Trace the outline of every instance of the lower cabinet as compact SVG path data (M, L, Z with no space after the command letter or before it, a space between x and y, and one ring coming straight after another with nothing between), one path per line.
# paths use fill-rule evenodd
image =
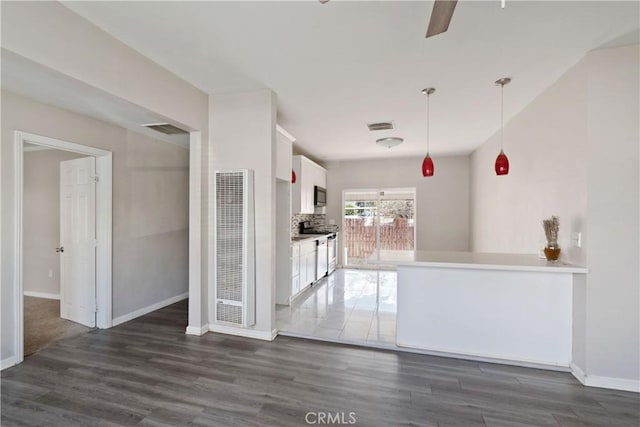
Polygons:
M300 279L299 275L297 276L292 277L292 284L291 295L294 296L300 291Z
M307 274L305 282L305 286L312 283L316 280L317 258L317 251L314 245L314 250L307 254L306 263L307 261ZM315 240L314 243L315 245Z
M305 242L300 245L300 275L301 281L300 285L301 289L314 282L316 274L316 263L317 247L316 240L310 240L312 241Z
M318 239L311 237L307 239L298 240L291 243L290 257L291 267L291 289L290 294L284 296L289 298L289 302L310 285L316 281L318 246ZM283 290L288 294L285 281Z
M291 297L295 296L300 290L300 245L296 243L291 246Z
M292 244L291 251L291 298L295 297L297 294L315 281L317 257L317 247L316 240L306 241Z

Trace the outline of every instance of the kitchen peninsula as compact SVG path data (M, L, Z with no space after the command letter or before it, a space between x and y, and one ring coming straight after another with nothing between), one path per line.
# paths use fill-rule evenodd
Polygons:
M434 252L416 251L413 260L398 263L398 276L397 345L433 353L497 361L527 366L567 368L572 360L572 340L573 296L575 287L584 286L586 268L560 262L551 263L532 255L476 253L470 252Z

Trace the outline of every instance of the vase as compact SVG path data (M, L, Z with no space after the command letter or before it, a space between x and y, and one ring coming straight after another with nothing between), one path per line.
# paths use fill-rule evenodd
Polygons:
M554 262L558 260L560 255L561 250L559 246L555 245L548 245L548 246L544 248L544 252L545 256L548 261L552 261Z

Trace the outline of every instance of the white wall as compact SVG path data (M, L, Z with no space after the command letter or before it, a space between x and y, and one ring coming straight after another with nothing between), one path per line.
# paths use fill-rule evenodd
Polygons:
M188 200L189 152L184 148L129 131L107 123L34 101L3 90L2 94L2 143L10 146L15 129L106 150L113 152L113 319L164 300L188 292ZM12 159L3 157L3 169ZM25 259L30 256L25 247Z
M206 158L209 141L208 132L208 98L206 94L154 63L56 2L2 2L2 48L116 96L124 101L170 119L184 128L201 132L202 147L191 147L192 164L202 161L202 173L195 177L190 188L190 231L206 233L207 207L208 162ZM2 314L0 359L7 360L16 355L14 331L13 291L14 281L12 266L14 261L12 231L14 227L13 187L12 144L3 138L1 150L2 164L2 284L1 288ZM206 300L206 235L194 233L189 246L201 248L202 257L191 270L195 281L200 279L200 266L202 282L193 284L190 296L189 325L201 325L206 323L202 306ZM36 122L47 123L47 116L39 116Z
M504 150L510 160L510 173L505 176L496 176L494 169L495 160L500 150L500 136L498 132L471 154L471 247L473 251L485 252L537 253L545 246L546 242L541 220L557 214L560 219L559 245L562 249L562 257L579 264L585 264L585 250L570 247L570 232L582 232L583 244L587 243L586 214L587 193L586 182L586 144L587 138L586 115L586 70L583 62L568 72L505 125L504 140ZM509 86L505 86L505 109L509 108ZM511 85L517 85L519 81L515 77ZM500 104L495 104L497 118Z
M587 279L586 334L586 373L597 381L608 378L632 379L640 392L640 219L639 208L640 200L639 169L640 165L639 96L640 90L639 45L621 48L595 51L587 57L589 71L588 90L589 96L588 105L587 188L587 227L589 231L589 242L587 250L587 264L590 270Z
M472 215L472 250L479 251L535 253L546 243L540 220L553 214L560 215L560 244L567 260L588 266L589 273L578 281L574 294L574 363L587 374L587 384L638 388L640 384L640 340L639 213L639 86L638 45L594 51L589 54L508 123L505 129L505 150L512 166L508 176L496 177L492 165L499 150L499 135L494 135L471 155ZM582 231L582 249L570 247L570 231ZM504 98L508 102L508 86Z
M10 51L138 105L149 107L150 110L175 120L195 130L208 131L203 125L207 123L207 97L204 93L100 29L57 2L29 2L2 2L2 48Z
M60 162L85 156L81 154L56 150L24 152L23 188L23 291L28 292L35 292L56 295L60 295L60 256L54 249L60 245ZM52 272L51 278L48 271Z
M421 171L422 158L399 158L333 162L327 163L327 203L326 216L327 220L335 220L336 224L342 224L342 191L350 189L401 188L416 187L416 232L417 236L416 245L417 250L469 251L469 156L434 157L435 176L427 178L423 177Z
M256 270L256 323L252 330L261 332L263 337L270 337L272 331L275 327L275 289L276 223L275 219L276 205L276 98L274 93L269 90L211 95L210 100L212 151L211 160L214 170L245 169L254 169L255 189ZM211 259L209 268L213 268L213 249L214 241L210 238L210 248ZM212 236L216 220L212 217L210 235ZM238 334L250 334L239 328ZM213 215L213 205L209 210ZM215 319L210 319L212 325ZM212 181L209 188L213 188ZM213 202L213 193L210 198Z

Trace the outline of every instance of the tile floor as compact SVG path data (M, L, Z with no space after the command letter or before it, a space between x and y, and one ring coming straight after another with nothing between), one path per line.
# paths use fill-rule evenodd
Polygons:
M396 299L397 273L393 271L353 269L339 269L328 277L323 279L295 299L291 306L277 306L277 320L281 335L292 336L386 348L395 348L396 328Z

